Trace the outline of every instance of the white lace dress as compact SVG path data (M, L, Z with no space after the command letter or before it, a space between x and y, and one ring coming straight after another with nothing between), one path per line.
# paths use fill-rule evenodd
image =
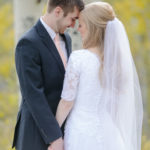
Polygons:
M79 50L72 53L69 60L66 70L64 85L61 97L67 101L74 101L74 106L67 119L65 130L64 142L65 150L126 150L123 142L119 132L113 123L111 119L103 106L103 98L101 97L101 93L102 89L99 78L99 70L101 64L97 55L93 53L88 50L82 49L84 50Z

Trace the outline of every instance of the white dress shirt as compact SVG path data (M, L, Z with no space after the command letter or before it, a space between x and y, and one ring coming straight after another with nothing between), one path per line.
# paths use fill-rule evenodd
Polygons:
M55 31L43 21L42 17L41 16L40 20L42 24L52 39L54 42L54 39L56 35ZM68 60L67 53L66 45L65 42L61 36L60 37L60 45L66 59L67 60Z

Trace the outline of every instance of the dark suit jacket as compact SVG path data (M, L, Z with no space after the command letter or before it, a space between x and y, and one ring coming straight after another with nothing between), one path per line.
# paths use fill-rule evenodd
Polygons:
M63 84L65 70L62 61L54 44L51 38L39 20L36 25L29 30L19 41L16 48L15 59L16 64L16 68L19 80L22 97L22 101L18 115L13 144L13 148L15 146L17 150L47 150L48 145L53 141L62 136L62 132L55 118L56 109L59 102ZM71 40L68 34L66 33L62 35L66 43L67 53L69 58L71 51Z

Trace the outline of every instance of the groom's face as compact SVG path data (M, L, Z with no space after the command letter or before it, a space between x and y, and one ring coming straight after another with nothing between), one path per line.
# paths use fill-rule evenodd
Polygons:
M60 33L64 33L65 30L70 27L74 28L76 22L76 18L77 20L79 16L79 10L75 7L73 12L68 13L67 16L63 16L58 20L57 24L58 32Z

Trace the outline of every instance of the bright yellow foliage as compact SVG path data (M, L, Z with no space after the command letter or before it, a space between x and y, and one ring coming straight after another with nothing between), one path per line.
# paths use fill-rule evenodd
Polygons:
M149 142L146 136L143 136L142 139L142 150L150 150L150 139Z
M0 23L1 21L0 28L0 53L5 50L6 51L8 51L13 48L13 40L12 40L14 36L13 29L12 31L13 20L12 11L12 7L9 3L7 4L6 4L0 8Z
M0 5L0 150L7 150L11 148L12 138L16 116L17 111L18 107L18 97L16 83L16 79L14 63L14 55L13 57L14 49L14 39L13 20L12 6L10 3L6 3L2 5Z

